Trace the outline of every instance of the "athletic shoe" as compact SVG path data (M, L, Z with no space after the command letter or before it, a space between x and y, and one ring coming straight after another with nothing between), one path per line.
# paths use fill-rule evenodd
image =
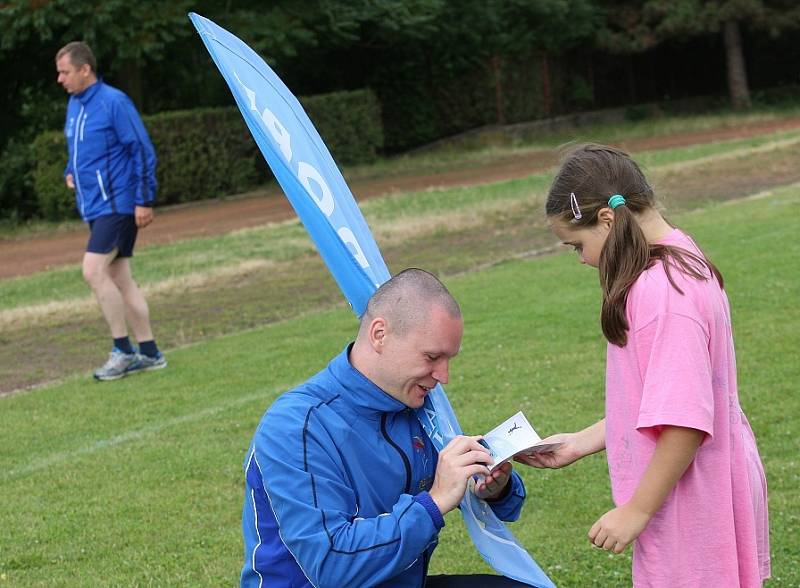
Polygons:
M158 352L157 356L151 357L140 353L136 354L136 360L129 365L126 371L128 373L132 373L162 369L167 367L167 362L162 352Z
M114 347L106 363L100 368L94 372L94 378L100 381L116 380L125 376L130 368L137 360L137 353L125 353Z

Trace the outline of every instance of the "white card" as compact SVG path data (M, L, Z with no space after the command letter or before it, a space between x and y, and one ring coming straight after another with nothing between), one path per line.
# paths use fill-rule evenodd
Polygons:
M521 410L485 435L482 444L489 449L494 462L488 467L492 470L517 454L522 453L528 454L540 452L552 451L561 445L561 443L541 443L541 439Z

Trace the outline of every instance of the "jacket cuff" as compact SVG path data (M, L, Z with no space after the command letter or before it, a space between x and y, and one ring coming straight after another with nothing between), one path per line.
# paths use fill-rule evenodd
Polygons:
M432 520L437 530L441 530L445 525L444 519L439 509L436 504L430 496L428 492L424 491L414 496L413 500L419 503L425 508Z

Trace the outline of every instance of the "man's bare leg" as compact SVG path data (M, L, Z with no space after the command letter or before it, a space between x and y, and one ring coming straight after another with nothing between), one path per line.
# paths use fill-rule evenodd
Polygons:
M119 293L124 304L124 316L131 328L137 341L150 341L154 339L150 322L149 308L145 298L132 276L130 258L118 258L110 264L110 277Z
M112 277L112 267L117 250L105 254L85 252L83 262L83 270L84 278L90 286L100 306L104 317L109 326L114 343L114 348L105 364L94 372L95 379L103 381L110 380L115 380L125 376L139 361L139 356L131 348L127 333L125 302L122 293Z
M125 306L122 294L119 288L112 278L110 267L117 253L115 249L109 253L103 254L85 252L82 265L83 275L85 280L91 288L114 339L125 337L128 335L125 317Z

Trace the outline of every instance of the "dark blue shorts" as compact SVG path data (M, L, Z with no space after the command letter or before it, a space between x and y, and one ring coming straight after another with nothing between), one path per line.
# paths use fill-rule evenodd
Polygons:
M138 231L134 215L114 214L100 216L89 222L90 236L86 250L93 253L106 254L117 248L117 257L132 257Z

